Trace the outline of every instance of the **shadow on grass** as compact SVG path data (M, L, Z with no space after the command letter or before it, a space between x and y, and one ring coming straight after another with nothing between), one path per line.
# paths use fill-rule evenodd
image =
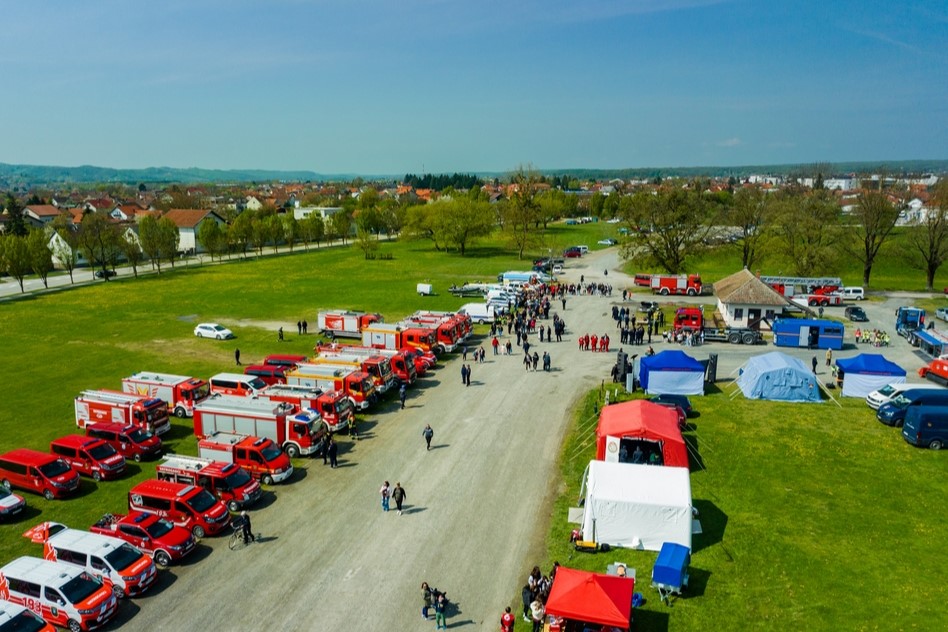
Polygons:
M702 533L694 535L693 542L693 553L700 551L722 541L728 520L729 519L713 502L706 500L693 500L693 507L699 511L699 518L702 528Z
M688 434L683 436L688 455L689 465L689 470L693 472L705 470L706 468L699 450L699 440L696 435Z
M681 598L694 598L704 596L708 582L712 573L707 570L696 568L692 566L688 570L689 579L687 589L682 592Z
M669 628L669 613L661 611L645 610L633 610L633 623L630 629L636 632L666 632ZM654 598L657 602L660 599L655 594ZM636 588L640 587L637 584Z

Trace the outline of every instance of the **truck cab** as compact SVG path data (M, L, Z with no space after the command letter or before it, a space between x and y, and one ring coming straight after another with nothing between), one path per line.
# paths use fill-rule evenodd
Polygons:
M61 458L71 465L76 471L97 481L114 479L120 477L126 471L126 462L124 456L117 452L115 448L103 440L83 435L68 435L50 442L50 453Z
M288 480L293 475L293 467L287 455L270 439L250 436L218 432L200 441L198 446L201 457L240 465L255 478L266 484L272 484Z
M156 475L158 479L202 487L219 499L225 502L230 511L236 512L257 502L262 496L262 489L259 483L237 464L227 463L194 457L175 455L168 457L157 466Z

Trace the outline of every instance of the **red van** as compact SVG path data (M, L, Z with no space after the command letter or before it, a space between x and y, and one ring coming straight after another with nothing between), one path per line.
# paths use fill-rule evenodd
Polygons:
M65 497L77 491L80 483L79 474L64 460L53 455L25 448L17 448L0 456L0 481L8 490L13 487L41 494L48 500Z
M109 444L101 439L80 435L67 435L51 442L49 451L54 455L60 457L72 466L76 471L85 476L89 476L98 481L118 478L126 471L125 457L120 454Z
M202 538L205 534L214 535L220 532L229 525L231 516L223 502L217 499L203 488L171 482L151 479L143 482L132 488L129 493L129 509L154 514L191 531L196 538Z
M137 462L147 459L156 457L162 452L162 443L159 437L134 425L115 422L99 422L85 425L87 436L103 440L114 448L126 458L130 458Z
M306 361L307 357L303 355L287 354L270 354L264 360L262 364L282 367L286 370L290 370L301 363Z
M285 372L288 367L264 364L262 365L250 365L245 367L244 372L245 375L254 376L260 378L268 386L276 384L286 384Z

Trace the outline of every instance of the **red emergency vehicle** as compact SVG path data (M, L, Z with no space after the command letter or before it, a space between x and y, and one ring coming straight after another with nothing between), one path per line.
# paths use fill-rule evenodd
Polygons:
M122 391L144 397L157 398L165 401L173 414L180 418L191 416L193 412L193 406L202 401L209 395L209 386L207 381L192 377L152 372L139 372L122 380Z
M396 379L389 358L377 353L367 356L337 351L322 352L310 359L308 364L315 365L324 365L356 369L370 375L378 393L382 395L396 385ZM298 368L307 365L301 363Z
M270 439L253 436L217 432L198 442L199 455L204 458L230 463L236 463L245 469L254 477L269 485L287 480L292 476L293 468L287 455Z
M349 355L366 359L381 355L388 359L393 373L397 381L403 384L414 384L418 373L414 355L410 356L402 351L385 349L377 349L369 347L352 345L341 345L336 343L325 345L317 345L313 350L321 357L331 358ZM422 367L426 369L425 363L422 359Z
M124 456L104 440L82 435L68 435L55 440L50 443L50 453L62 459L68 463L80 474L91 477L97 481L119 478L126 470L126 462Z
M401 324L406 327L424 327L434 329L437 348L440 348L441 352L453 352L461 342L463 335L463 328L460 322L453 320L448 317L426 316L421 316L413 315L404 320Z
M374 324L384 322L383 318L380 314L355 311L339 310L324 310L317 313L317 327L321 333L330 337L346 337L359 338L365 328Z
M435 331L429 327L425 327L412 323L403 325L387 324L377 324L363 330L363 346L395 350L408 347L421 349L425 353L433 353L441 351L436 339Z
M703 286L700 275L695 274L687 275L660 275L656 274L651 277L650 286L653 292L666 296L670 294L694 296L702 293Z
M91 532L104 534L122 539L152 556L157 565L165 567L181 559L194 550L196 546L196 541L190 530L176 525L171 522L153 514L133 511L128 514L106 514L89 528Z
M263 492L259 482L255 480L239 465L190 456L174 455L167 457L157 465L156 474L158 479L202 487L219 499L226 503L229 511L236 512L257 502L262 496Z
M341 391L331 391L325 392L320 388L296 385L279 384L265 388L257 399L268 399L273 402L283 402L293 404L301 410L311 409L317 412L328 429L333 432L337 432L347 428L353 415L353 407L347 396Z
M286 374L288 384L318 388L325 391L335 390L343 392L357 410L366 410L377 398L375 388L372 378L366 372L349 368L342 368L325 365L303 364Z
M131 488L128 496L129 510L152 513L192 532L195 538L202 538L206 534L214 535L224 530L230 522L231 516L223 502L216 499L203 488L166 481L148 479Z
M112 390L85 390L75 400L76 423L80 428L84 428L86 424L100 422L116 422L126 424L133 424L153 434L161 435L170 429L169 413L167 403L160 399Z

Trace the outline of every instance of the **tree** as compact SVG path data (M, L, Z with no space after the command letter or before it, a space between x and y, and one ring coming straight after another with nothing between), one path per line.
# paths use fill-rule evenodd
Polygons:
M139 224L139 240L144 254L151 262L153 268L157 266L157 273L161 274L161 243L160 232L157 220L153 217L149 215L142 218Z
M161 256L168 260L172 268L179 253L180 237L180 233L176 224L169 217L161 217L157 223Z
M236 250L245 256L253 237L253 223L255 215L253 211L244 211L235 218L228 232L230 242Z
M916 221L909 230L908 238L915 255L914 264L926 272L926 290L933 291L935 274L948 257L948 180L942 178L935 187L927 213Z
M741 249L742 263L743 268L751 269L761 260L764 246L770 232L774 205L770 196L757 188L749 188L740 190L734 195L732 205L724 211L726 223L731 226L736 226L740 231L740 239L738 245Z
M27 225L25 216L23 214L23 208L18 199L11 193L7 193L4 204L9 218L6 228L7 234L23 236L27 234Z
M863 264L863 284L868 286L873 265L881 247L891 234L899 217L900 209L891 203L885 193L880 191L868 191L860 195L852 215L856 222L850 234L852 238L851 242L846 244L846 251Z
M3 236L3 247L2 251L3 259L3 269L20 284L20 292L24 292L23 285L23 280L26 276L34 268L30 264L30 249L26 242L26 237L11 234Z
M318 248L320 241L325 237L325 224L321 215L317 213L312 213L300 222L302 230L303 239L308 243L315 241Z
M107 282L110 276L106 274L109 263L114 263L119 246L119 235L116 226L109 217L101 213L89 211L84 214L80 227L79 236L79 245L92 267L101 269L103 273L103 279Z
M144 259L144 254L138 239L131 230L127 230L122 233L119 243L120 249L126 260L133 269L133 274L137 279L137 268Z
M279 243L283 240L284 232L282 217L276 214L266 216L265 223L268 240L273 248L273 253L276 254Z
M444 210L446 214L445 221L445 239L448 244L457 248L461 256L465 254L467 246L476 238L489 235L494 227L494 218L489 203L474 196L463 197L450 201Z
M72 222L71 216L64 213L56 217L50 225L60 239L54 242L53 254L70 276L71 283L75 283L73 274L78 262L79 251L78 234Z
M52 254L48 245L49 239L44 229L31 229L26 239L30 266L33 272L39 276L42 280L45 288L48 288L48 275L53 269Z
M290 252L293 252L294 246L300 238L301 231L299 223L292 213L288 213L282 217L282 237L289 247Z
M375 253L379 250L380 244L371 231L362 225L357 223L356 232L356 244L363 252L366 260L375 259Z
M706 238L713 224L710 205L702 193L677 187L660 190L654 195L650 192L643 191L633 196L628 203L620 204L620 210L629 228L630 240L623 245L622 256L651 265L657 265L673 275L685 271L685 258L703 249Z
M220 261L227 245L227 237L224 230L218 222L210 220L205 220L199 225L197 238L211 257L212 261L216 255Z
M799 276L814 276L827 275L836 269L839 258L840 245L843 235L840 219L841 211L833 196L824 189L807 194L789 194L782 197L777 204L774 225L774 251L782 255L789 266L792 274Z
M343 244L347 244L347 239L350 234L352 226L352 214L344 209L332 215L330 219L330 223L332 227L332 236L338 238L342 239Z
M509 199L503 208L503 225L518 253L518 258L523 259L524 251L540 242L538 234L533 229L539 215L539 207L536 201L537 187L539 183L539 174L531 169L522 167L511 177L512 192Z
M258 255L262 255L263 248L269 240L271 232L267 222L268 217L257 213L251 223L251 241Z

